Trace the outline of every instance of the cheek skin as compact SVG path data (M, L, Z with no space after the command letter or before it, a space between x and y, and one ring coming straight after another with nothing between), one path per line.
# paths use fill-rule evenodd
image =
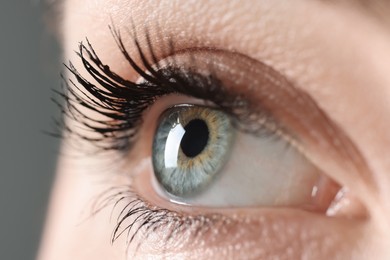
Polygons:
M98 193L104 190L103 185L98 184L103 180L97 175L94 183L94 176L83 167L75 165L75 160L63 158L58 164L59 169L50 203L49 212L43 239L39 254L38 259L65 259L123 259L124 252L124 248L120 246L111 246L109 241L111 229L109 222L109 212L104 211L90 218L90 209L91 203L96 197Z

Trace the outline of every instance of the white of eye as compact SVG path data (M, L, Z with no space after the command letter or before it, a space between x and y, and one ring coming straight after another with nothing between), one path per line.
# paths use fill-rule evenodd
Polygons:
M237 133L229 158L214 182L203 192L193 197L180 202L185 202L190 204L214 207L217 206L221 207L276 206L303 206L312 204L313 197L317 195L313 190L318 189L317 185L321 179L321 172L313 165L299 152L294 148L288 145L285 140L272 137L256 137L252 135L241 133Z

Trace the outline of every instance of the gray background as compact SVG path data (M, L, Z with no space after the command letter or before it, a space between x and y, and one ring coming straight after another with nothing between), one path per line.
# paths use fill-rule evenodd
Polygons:
M21 0L0 0L0 136L0 259L34 259L39 243L51 185L54 178L55 166L59 140L45 135L44 131L53 129L51 117L58 115L58 111L50 100L52 88L59 88L59 74L61 69L58 48L53 36L46 32L42 17L43 9L39 1Z

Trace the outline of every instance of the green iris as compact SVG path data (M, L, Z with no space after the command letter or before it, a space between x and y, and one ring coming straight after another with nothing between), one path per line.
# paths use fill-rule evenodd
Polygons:
M230 117L221 111L202 106L182 105L167 109L161 117L161 120L154 137L152 157L155 175L158 181L165 191L173 195L180 197L188 197L201 191L209 185L221 169L226 161L233 140L234 130Z

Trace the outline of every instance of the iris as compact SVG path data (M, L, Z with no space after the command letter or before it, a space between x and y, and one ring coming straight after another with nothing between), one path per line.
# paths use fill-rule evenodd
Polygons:
M230 149L233 141L234 133L234 129L230 117L226 114L219 110L203 106L187 105L181 105L170 108L163 113L154 138L152 156L154 171L156 178L164 190L175 196L184 197L188 197L193 196L199 193L209 185L218 174L226 161Z

